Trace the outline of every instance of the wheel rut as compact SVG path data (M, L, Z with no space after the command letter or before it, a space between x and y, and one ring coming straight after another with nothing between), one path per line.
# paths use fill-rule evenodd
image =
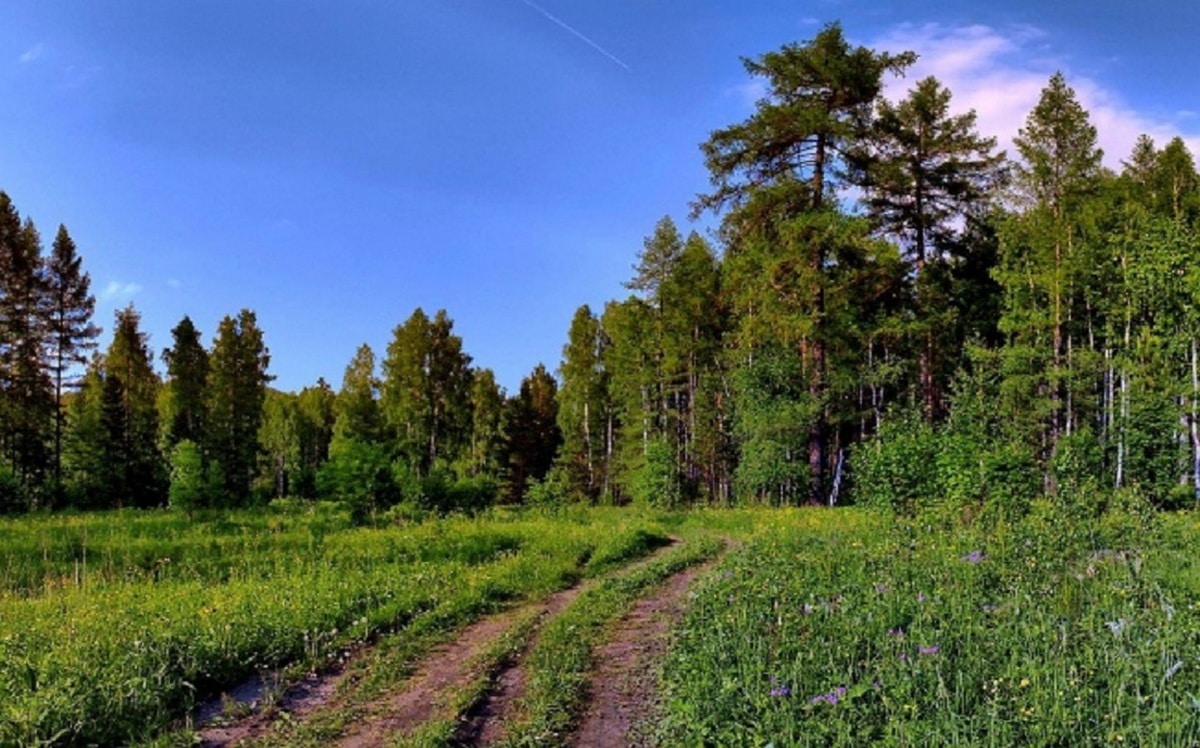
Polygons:
M659 697L659 666L669 646L671 631L686 610L688 590L696 579L713 567L715 561L678 572L635 604L631 611L618 623L611 638L596 652L595 663L588 689L587 704L569 744L583 748L598 748L655 745L650 729L661 708Z
M522 612L527 612L530 605L511 613L483 619L469 626L451 641L434 648L399 689L367 707L365 718L355 724L337 744L343 748L369 748L386 745L398 738L406 736L432 720L454 718L452 698L479 677L478 664L480 659L514 624ZM570 604L584 588L580 584L571 588L554 593L536 603L539 619L544 620L555 615Z
M352 668L340 667L287 688L272 705L268 687L249 683L241 690L260 697L268 707L225 723L213 723L197 731L199 746L274 745L289 740L276 729L344 712L353 718L341 727L341 735L324 741L347 748L369 748L393 744L433 724L459 722L449 743L465 747L500 745L507 738L505 726L514 715L528 687L523 662L535 645L542 625L565 610L590 583L555 592L537 601L479 619L421 657L408 677L387 693L364 703L348 700L347 693L354 688ZM597 651L588 693L588 704L570 740L572 745L591 747L649 745L647 727L657 714L658 665L668 646L670 631L685 610L687 589L715 561L674 574L636 602L628 614L615 624L611 638ZM510 632L516 635L519 649L497 660L496 650ZM476 702L463 708L462 695L470 689L480 689L481 678L487 682ZM652 562L660 554L654 553L621 571Z

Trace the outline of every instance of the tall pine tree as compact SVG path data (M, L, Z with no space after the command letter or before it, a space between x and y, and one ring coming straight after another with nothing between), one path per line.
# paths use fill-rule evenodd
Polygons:
M267 371L270 357L254 312L244 308L237 317L226 316L220 322L209 359L208 394L208 408L205 443L209 456L217 463L225 482L225 501L232 506L245 505L251 497L251 486L256 469L259 444L258 440L267 385L271 378Z
M78 382L70 378L71 369L84 366L100 332L92 322L96 299L90 292L90 277L82 268L82 258L77 254L76 247L65 226L60 225L53 244L52 252L46 263L47 302L45 309L48 319L48 369L54 381L55 405L54 440L54 458L55 484L62 486L62 443L66 414L63 404L64 389L76 386Z

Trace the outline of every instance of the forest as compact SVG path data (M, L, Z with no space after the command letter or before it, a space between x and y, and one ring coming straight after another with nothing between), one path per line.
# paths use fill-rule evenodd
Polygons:
M685 230L669 215L650 228L623 298L574 313L556 370L539 363L511 394L469 356L448 312L417 310L396 326L386 352L360 346L337 389L322 379L296 393L272 389L266 335L248 308L219 321L209 345L192 319L180 319L166 348L155 354L132 306L116 312L105 348L80 250L62 225L47 252L37 225L0 191L0 512L169 506L186 511L241 508L285 497L341 500L360 522L381 513L470 511L494 504L637 504L658 507L879 503L907 513L930 501L973 511L1019 512L1040 495L1094 512L1134 494L1161 508L1191 507L1200 492L1200 176L1182 137L1160 144L1143 134L1116 172L1104 166L1096 128L1063 74L1051 76L1007 154L978 131L974 113L955 114L951 91L933 77L911 82L899 102L882 98L884 83L913 65L916 53L891 54L851 45L835 23L813 37L743 61L766 92L747 119L716 130L699 147L712 184L683 211L720 220L711 236Z

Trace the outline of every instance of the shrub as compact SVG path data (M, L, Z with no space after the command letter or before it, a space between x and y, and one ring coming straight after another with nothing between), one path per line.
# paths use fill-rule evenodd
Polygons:
M318 487L323 496L342 502L348 507L352 521L356 524L362 524L376 511L387 507L396 502L398 494L389 462L381 446L354 440L337 440L331 447L330 458L318 474Z
M201 450L195 442L185 439L176 444L170 455L170 482L168 496L169 506L173 509L181 510L190 515L207 504L212 492L216 487L210 479Z

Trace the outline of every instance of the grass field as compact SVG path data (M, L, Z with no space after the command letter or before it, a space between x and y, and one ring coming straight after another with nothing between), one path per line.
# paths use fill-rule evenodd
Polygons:
M662 530L638 515L602 512L559 518L541 516L436 520L408 527L352 530L342 519L318 508L310 511L248 513L193 522L164 512L20 519L0 522L0 535L6 538L0 569L7 589L0 600L0 745L46 743L109 744L144 740L185 716L199 700L258 672L286 666L311 667L353 645L427 618L449 628L513 600L541 595L641 556L667 540Z
M912 520L855 509L752 510L666 514L608 509L441 519L403 526L356 529L332 507L295 505L191 520L163 511L0 520L0 745L141 743L183 726L196 703L259 672L312 669L363 643L382 641L408 630L445 637L471 620L519 601L537 599L582 579L611 574L547 627L530 657L531 691L512 731L514 741L535 744L566 733L583 697L590 649L604 639L607 622L664 575L732 546L717 568L698 581L663 668L661 740L666 745L1195 745L1200 739L1200 567L1195 556L1200 524L1193 515L1115 515L1092 521L1066 518L1043 506L1022 522L991 524ZM670 541L684 541L643 570L618 571Z
M786 514L769 523L699 589L665 672L669 714L663 737L668 744L738 746L787 745L1196 745L1200 738L1200 616L1197 611L1200 571L1195 562L1197 527L1193 517L1168 516L1148 524L1133 517L1071 522L1049 511L1012 526L966 528L914 522L854 512Z

